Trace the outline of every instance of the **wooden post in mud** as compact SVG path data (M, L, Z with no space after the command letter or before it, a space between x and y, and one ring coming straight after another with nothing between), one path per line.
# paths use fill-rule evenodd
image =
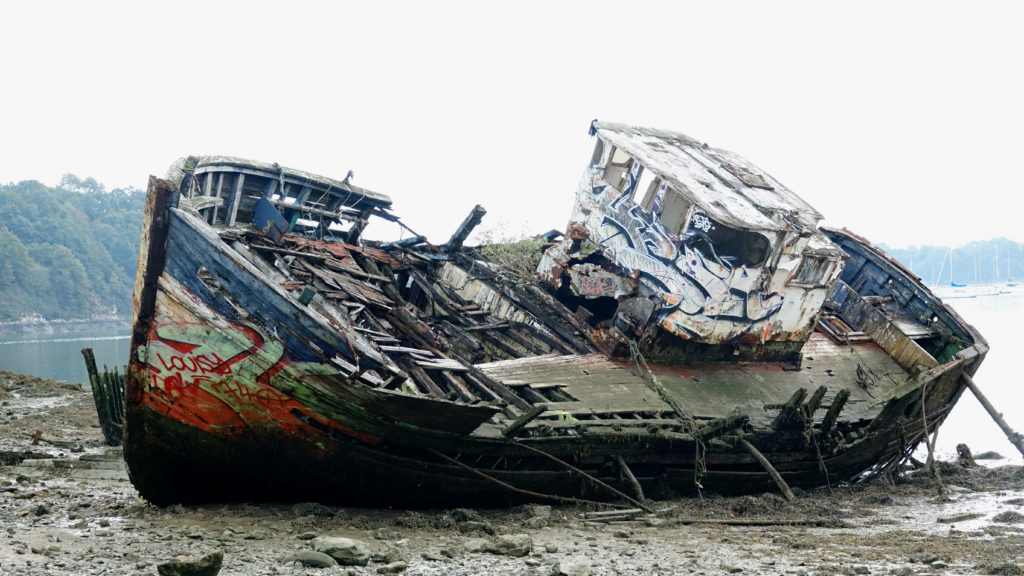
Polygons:
M787 501L793 502L796 498L788 485L777 471L762 453L755 448L750 442L743 438L740 438L738 443L750 453L763 467L775 483Z
M1024 456L1024 436L1012 429L980 390L969 375L963 374L961 377L965 383L993 419L1002 430L1009 440L1017 449Z
M640 501L644 501L645 499L642 487L624 460L621 455L615 455L615 460L619 468L633 489L637 499Z
M92 349L86 348L82 350L85 361L98 418L107 444L113 446L121 445L123 438L123 431L124 379L116 370L112 375L105 367L104 374L99 374Z

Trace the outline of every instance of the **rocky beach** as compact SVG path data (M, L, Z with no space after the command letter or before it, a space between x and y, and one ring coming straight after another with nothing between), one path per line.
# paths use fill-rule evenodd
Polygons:
M1024 469L1001 464L998 454L973 466L940 462L945 489L942 493L931 475L918 471L857 485L799 493L794 503L774 494L725 498L706 491L701 498L648 502L654 513L608 507L534 504L505 509L385 510L335 507L313 503L249 504L155 507L139 497L128 478L118 449L104 445L91 394L80 386L0 371L0 575L179 575L346 574L470 575L769 574L790 575L852 574L1024 574Z

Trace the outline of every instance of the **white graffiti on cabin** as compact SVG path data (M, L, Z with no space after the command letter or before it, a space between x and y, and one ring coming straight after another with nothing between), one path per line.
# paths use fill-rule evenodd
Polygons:
M618 266L638 271L640 283L662 300L657 319L666 330L684 337L698 339L714 333L717 338L729 338L753 331L756 324L764 322L781 309L785 297L777 292L764 292L757 273L742 265L734 267L727 259L719 257L708 234L714 227L714 222L703 213L693 212L685 233L679 236L669 233L657 216L659 202L655 201L655 214L649 214L632 199L632 192L620 193L604 179L604 168L592 166L589 202L584 202L585 225ZM634 162L625 188L635 189L638 163ZM689 245L703 242L703 252Z

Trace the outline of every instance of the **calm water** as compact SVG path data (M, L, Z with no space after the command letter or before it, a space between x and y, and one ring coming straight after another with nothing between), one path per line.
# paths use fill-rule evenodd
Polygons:
M112 370L116 365L120 371L128 361L129 347L129 332L126 328L117 331L23 337L16 339L0 339L0 369L63 381L88 384L88 378L81 349L92 348L100 371L105 364Z
M968 322L974 325L989 341L991 351L975 377L975 381L994 405L1002 411L1007 422L1017 431L1024 432L1024 384L1019 363L1024 360L1021 328L1017 323L1024 319L1024 292L1015 294L948 300ZM88 383L81 350L88 347L93 349L100 369L105 365L122 367L127 363L129 343L128 329L113 332L47 336L14 340L0 340L0 368L20 373L84 384ZM939 433L937 449L943 460L953 456L957 443L966 443L975 454L990 450L1001 453L1012 463L1021 464L1023 459L969 391L963 395Z
M947 300L967 322L975 326L988 342L991 350L974 378L975 382L1012 428L1024 434L1024 384L1021 367L1024 362L1024 344L1019 323L1024 319L1024 293L1017 287L1018 293ZM1008 458L1008 463L1021 464L1024 459L970 392L966 390L938 434L937 449L944 459L955 453L957 443L966 443L975 454L991 449Z

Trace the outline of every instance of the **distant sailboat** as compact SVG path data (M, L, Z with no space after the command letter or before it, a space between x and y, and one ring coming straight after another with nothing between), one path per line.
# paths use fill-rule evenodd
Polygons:
M938 286L933 292L941 299L972 298L980 296L996 295L1000 293L997 287L976 284L970 285L966 283L958 283L954 281L953 268L953 251L950 247L948 252L949 268L949 282L948 286Z

